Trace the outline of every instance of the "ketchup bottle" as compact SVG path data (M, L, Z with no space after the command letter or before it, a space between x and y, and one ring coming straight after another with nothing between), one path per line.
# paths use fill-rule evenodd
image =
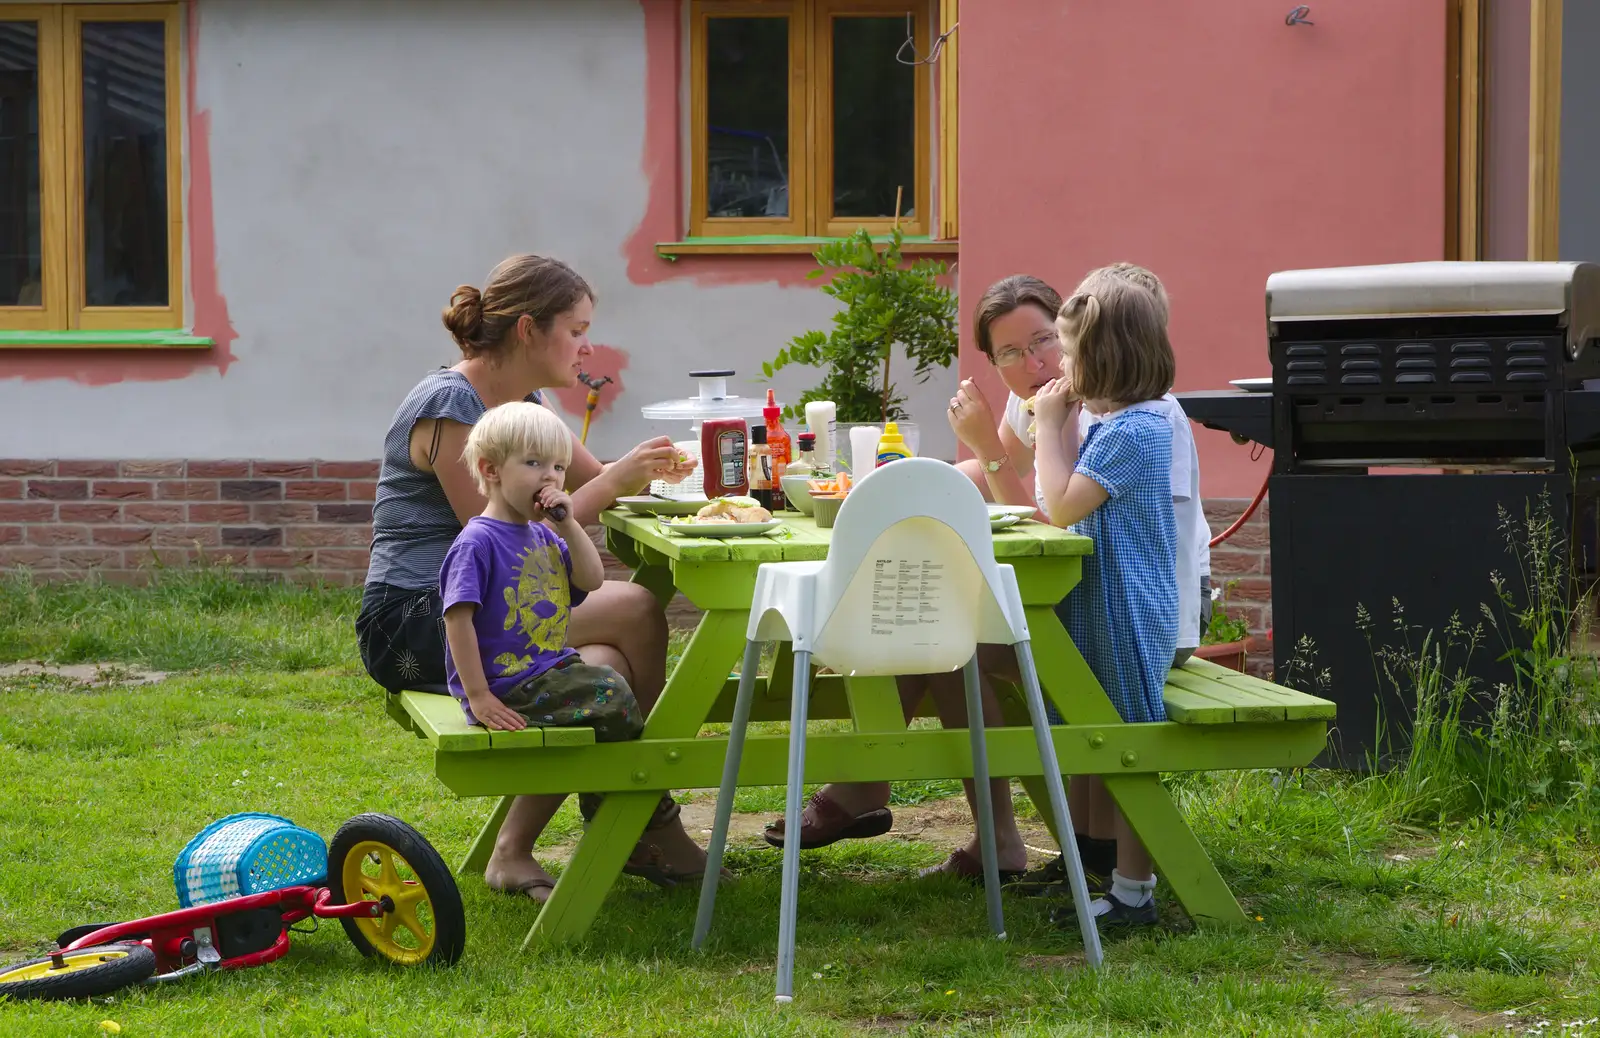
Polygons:
M743 418L706 419L701 426L701 462L703 487L707 498L746 495L748 490L747 459L747 426Z

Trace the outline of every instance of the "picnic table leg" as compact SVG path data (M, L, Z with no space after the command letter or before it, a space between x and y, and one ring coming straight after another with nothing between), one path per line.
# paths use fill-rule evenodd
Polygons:
M1157 872L1165 881L1191 918L1197 922L1212 922L1227 925L1246 924L1245 914L1156 775L1147 773L1119 777L1103 776L1107 789L1151 855Z
M1124 775L1100 772L1108 790L1134 832L1138 834L1180 903L1193 919L1243 925L1245 915L1155 773ZM1051 607L1030 607L1027 611L1036 665L1046 694L1066 722L1076 725L1123 724L1089 667L1069 637Z
M641 835L664 790L658 789L607 793L524 941L523 949L575 941L586 933ZM696 735L715 703L730 670L741 655L749 611L715 610L706 612L645 723L646 738L687 738ZM584 775L574 775L574 786L583 788Z
M561 944L580 939L588 929L641 835L660 798L660 791L635 793L607 793L522 945L525 951L537 946Z
M500 798L456 872L457 877L465 877L483 872L491 856L498 833L501 828L515 798L509 795Z

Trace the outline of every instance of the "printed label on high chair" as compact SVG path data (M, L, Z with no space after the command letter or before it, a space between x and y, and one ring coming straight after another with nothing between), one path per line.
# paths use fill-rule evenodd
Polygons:
M943 580L945 565L930 559L874 559L872 591L871 632L874 636L893 636L894 628L939 623L939 585Z

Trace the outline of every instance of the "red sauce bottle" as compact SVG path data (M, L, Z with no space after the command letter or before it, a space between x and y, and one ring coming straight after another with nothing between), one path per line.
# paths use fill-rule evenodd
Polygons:
M775 391L769 388L763 411L767 443L771 454L773 509L778 510L786 507L782 489L782 477L792 457L790 436L781 424L781 411L775 400Z
M746 422L743 418L706 419L701 426L701 460L702 480L706 497L745 496L748 491L747 458L748 454L748 436Z

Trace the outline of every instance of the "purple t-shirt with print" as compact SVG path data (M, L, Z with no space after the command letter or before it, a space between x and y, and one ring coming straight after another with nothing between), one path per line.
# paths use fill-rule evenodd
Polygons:
M439 576L444 610L463 602L477 605L473 620L481 663L491 691L496 696L578 654L567 645L566 634L571 608L581 603L586 593L572 586L570 553L564 540L539 523L516 524L481 516L470 519L445 556ZM448 689L460 702L470 722L477 723L468 706L460 676L446 644Z

